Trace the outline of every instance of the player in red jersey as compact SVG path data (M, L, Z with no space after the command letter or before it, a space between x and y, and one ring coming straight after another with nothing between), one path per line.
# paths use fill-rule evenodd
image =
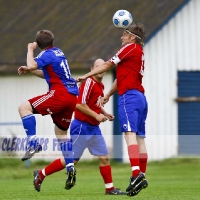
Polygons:
M101 105L101 99L104 95L103 92L104 86L102 80L104 73L101 73L87 79L87 81L80 86L79 91L80 95L78 97L77 103L75 111L75 119L71 122L70 133L73 144L74 159L74 163L77 164L83 153L87 147L91 154L97 156L99 159L99 167L100 173L104 181L106 190L105 193L109 195L122 195L127 194L114 187L112 177L111 167L109 163L109 157L108 152L104 138L101 133L99 126L100 122L103 122L109 119L111 122L114 118L114 116L105 112ZM43 179L47 176L61 170L65 168L65 159L57 159L49 165L42 170L37 170L33 173L39 174L39 176L34 178L34 185L35 189L39 192ZM104 62L102 59L98 59L94 62L94 66L92 69L97 67Z
M137 195L140 191L148 186L148 183L145 177L146 168L147 162L147 152L145 142L144 140L145 136L145 123L147 115L148 109L146 98L144 95L144 89L142 85L142 80L144 69L144 55L142 46L144 42L145 37L144 26L141 24L133 24L127 29L125 29L121 38L122 42L121 49L110 59L92 71L82 76L77 79L78 82L84 82L88 78L97 74L105 72L109 69L114 65L116 65L116 79L107 95L104 98L104 103L106 103L111 95L118 91L119 97L118 103L119 117L121 130L124 134L127 145L128 153L131 167L132 171L132 175L130 179L130 184L127 188L128 196L133 196Z
M49 87L49 91L45 94L35 97L23 103L19 107L19 113L21 117L23 125L27 135L27 141L26 152L22 160L23 161L29 159L36 153L40 152L42 149L42 145L37 142L36 133L36 122L34 114L50 115L55 125L55 133L57 137L62 153L67 164L67 173L68 175L66 183L67 185L75 184L72 180L72 176L76 176L76 171L74 167L73 158L72 146L71 142L67 138L67 133L76 104L78 92L78 88L75 79L72 78L68 64L65 56L63 52L58 48L53 46L54 36L52 32L48 30L41 30L37 32L35 39L37 41L28 44L27 61L27 66L22 66L18 68L19 75L23 74L27 72L31 72L37 76L45 79ZM34 51L37 46L41 49L41 53L36 57L34 59Z

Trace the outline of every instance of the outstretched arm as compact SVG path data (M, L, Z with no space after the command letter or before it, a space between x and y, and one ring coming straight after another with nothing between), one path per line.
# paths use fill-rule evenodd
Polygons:
M77 78L77 82L83 82L88 78L97 74L99 74L105 72L110 69L113 65L113 63L109 61L105 62L101 65L100 65L92 70L88 73L84 75Z
M104 105L105 104L109 101L110 96L112 96L117 90L117 80L116 78L111 87L111 88L108 93L104 96L102 104Z

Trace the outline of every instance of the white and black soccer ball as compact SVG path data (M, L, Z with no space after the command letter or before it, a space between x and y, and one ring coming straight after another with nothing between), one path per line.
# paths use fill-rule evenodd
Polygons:
M114 27L126 29L127 28L132 24L133 20L132 16L130 12L126 10L118 10L118 12L117 10L113 16L113 24L116 26Z

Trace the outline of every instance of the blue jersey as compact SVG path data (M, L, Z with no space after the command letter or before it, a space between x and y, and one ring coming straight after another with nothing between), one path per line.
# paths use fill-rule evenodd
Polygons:
M60 90L64 89L73 94L78 95L78 88L76 82L76 80L72 78L67 60L63 52L58 48L54 47L50 47L41 52L35 59L38 65L38 69L40 69L43 71L45 79L49 86L49 90L51 89Z

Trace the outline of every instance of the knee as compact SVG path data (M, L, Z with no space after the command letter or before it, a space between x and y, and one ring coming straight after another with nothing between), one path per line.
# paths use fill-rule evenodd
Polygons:
M55 135L56 135L58 140L67 140L65 141L69 140L67 138L67 131L62 130L59 128L57 128L59 127L55 125L54 131L55 129Z
M109 157L107 156L102 156L104 157L99 157L99 165L102 166L106 166L110 164Z
M65 161L63 158L60 158L60 161L63 167L65 167L66 166Z
M74 165L78 164L78 160L74 160Z
M32 110L31 103L30 105L29 101L27 101L23 103L18 107L18 111L21 115L25 115L34 112Z
M18 112L21 113L24 109L25 111L25 107L24 103L22 104L18 107Z

